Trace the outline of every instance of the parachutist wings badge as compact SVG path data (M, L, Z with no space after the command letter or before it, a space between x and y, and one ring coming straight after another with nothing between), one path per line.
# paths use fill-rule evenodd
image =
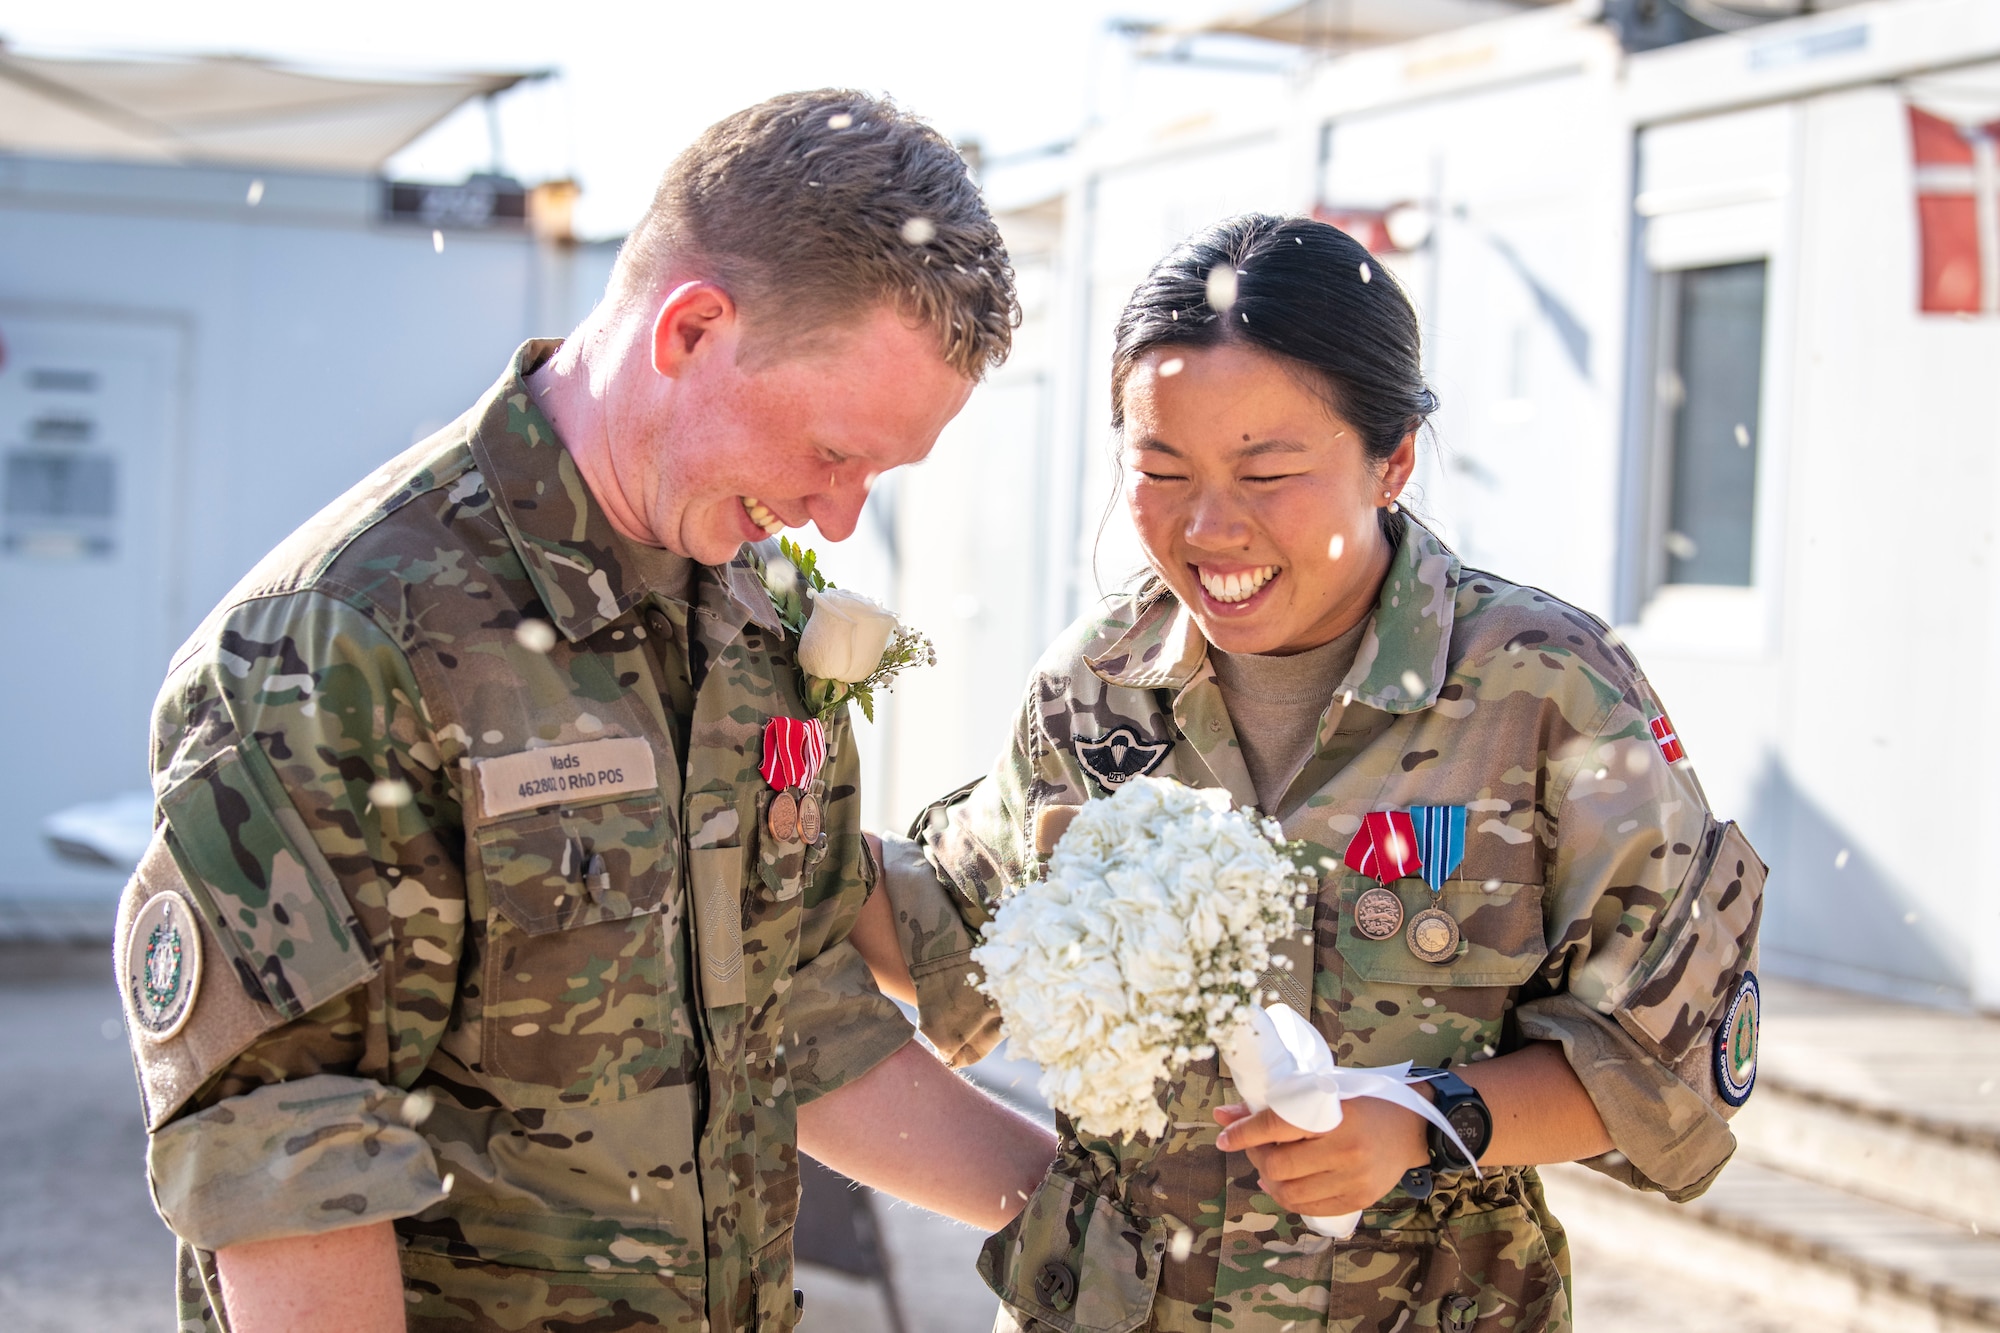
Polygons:
M1074 752L1085 771L1107 789L1114 789L1133 778L1151 773L1163 760L1171 747L1170 741L1145 741L1131 727L1121 726L1096 739L1077 738Z

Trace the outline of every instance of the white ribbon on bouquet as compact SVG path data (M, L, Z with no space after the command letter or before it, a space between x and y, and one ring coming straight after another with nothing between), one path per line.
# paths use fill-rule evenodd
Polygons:
M1329 1132L1343 1121L1342 1101L1358 1097L1377 1097L1413 1111L1443 1130L1464 1160L1473 1160L1462 1139L1431 1102L1413 1089L1431 1076L1411 1074L1412 1062L1374 1068L1339 1068L1324 1037L1286 1003L1276 1003L1268 1007L1253 1004L1248 1022L1237 1027L1220 1048L1242 1102L1254 1113L1269 1109L1294 1127L1315 1134ZM1333 1217L1304 1216L1303 1220L1317 1234L1338 1239L1350 1238L1362 1214L1358 1211Z

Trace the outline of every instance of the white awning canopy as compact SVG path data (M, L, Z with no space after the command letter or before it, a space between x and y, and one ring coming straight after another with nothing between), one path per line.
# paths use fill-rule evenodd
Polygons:
M231 56L176 59L72 59L25 55L0 46L0 152L164 162L202 162L375 174L388 158L470 98L496 93L548 71L353 78L300 70L257 59Z
M1258 38L1316 48L1343 49L1406 40L1548 6L1565 0L1288 0L1232 12L1201 26L1200 31Z

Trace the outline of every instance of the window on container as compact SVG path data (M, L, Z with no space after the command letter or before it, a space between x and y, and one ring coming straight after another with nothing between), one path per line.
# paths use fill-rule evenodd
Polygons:
M1748 587L1752 581L1767 264L1760 260L1675 271L1662 275L1659 398L1660 446L1657 576L1662 583Z

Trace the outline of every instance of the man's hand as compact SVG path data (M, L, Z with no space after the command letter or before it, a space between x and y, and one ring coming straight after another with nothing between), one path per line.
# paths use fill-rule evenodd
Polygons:
M1309 1216L1336 1216L1371 1207L1397 1184L1406 1169L1428 1163L1425 1124L1415 1113L1378 1098L1358 1098L1342 1102L1343 1122L1327 1133L1315 1134L1296 1128L1268 1110L1253 1115L1241 1105L1217 1107L1214 1117L1225 1126L1219 1145L1224 1151L1244 1150L1260 1173L1260 1188L1289 1212Z
M399 1257L392 1224L386 1221L314 1235L240 1244L216 1251L225 1313L234 1333L406 1333L406 1316Z

